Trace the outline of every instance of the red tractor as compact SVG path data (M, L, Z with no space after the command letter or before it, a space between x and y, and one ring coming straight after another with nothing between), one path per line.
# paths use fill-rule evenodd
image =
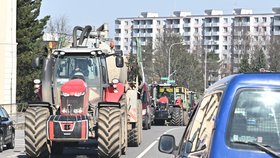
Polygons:
M48 56L43 59L39 57L34 60L33 64L38 68L43 63L42 80L34 80L36 91L41 101L29 103L29 107L26 111L25 126L25 149L28 157L47 157L53 154L61 154L63 151L63 147L69 144L80 144L77 142L83 142L92 139L97 139L98 145L98 153L99 157L120 157L121 154L126 152L128 143L127 110L126 100L124 95L125 91L125 85L115 78L109 83L106 58L110 56L115 56L115 61L116 67L122 67L124 63L122 55L122 51L105 51L98 46L102 39L102 34L91 34L92 27L88 26L84 27L76 26L73 31L73 43L71 48L57 49L48 53Z

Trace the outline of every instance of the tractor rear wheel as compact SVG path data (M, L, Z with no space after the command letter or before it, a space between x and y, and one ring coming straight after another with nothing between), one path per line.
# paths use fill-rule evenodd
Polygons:
M26 153L28 157L48 157L50 153L50 147L47 140L47 135L46 122L50 115L49 111L47 108L39 107L30 107L26 110L25 121L25 147Z
M180 126L183 125L183 113L181 108L176 107L174 108L173 109L172 114L171 118L172 116L171 122L170 120L170 125L176 126Z
M119 108L113 107L104 107L99 109L98 118L98 154L100 158L115 157L120 157L122 151L121 148L121 142L122 138L120 138L121 136L121 112Z

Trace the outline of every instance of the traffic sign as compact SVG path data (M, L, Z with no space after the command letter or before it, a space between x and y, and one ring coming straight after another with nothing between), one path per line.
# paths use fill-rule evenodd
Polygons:
M168 80L168 77L161 77L161 80Z
M171 83L175 83L175 80L169 80L166 82Z

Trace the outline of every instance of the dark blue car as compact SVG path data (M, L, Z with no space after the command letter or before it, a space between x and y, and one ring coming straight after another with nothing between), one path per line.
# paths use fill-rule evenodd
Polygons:
M159 144L159 151L166 153L173 154L177 157L181 157L226 158L263 158L280 157L280 73L257 73L255 74L242 74L232 75L220 80L208 88L195 110L181 140L178 147L175 144L175 138L171 135L162 135Z

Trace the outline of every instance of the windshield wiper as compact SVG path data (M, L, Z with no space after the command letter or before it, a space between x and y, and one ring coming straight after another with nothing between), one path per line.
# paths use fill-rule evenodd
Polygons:
M249 142L239 141L234 141L231 143L235 143L242 144L251 145L256 147L262 151L263 151L276 158L280 158L279 154L273 150L269 148L271 148L271 146L265 144L255 143L257 142L253 142L247 141Z

